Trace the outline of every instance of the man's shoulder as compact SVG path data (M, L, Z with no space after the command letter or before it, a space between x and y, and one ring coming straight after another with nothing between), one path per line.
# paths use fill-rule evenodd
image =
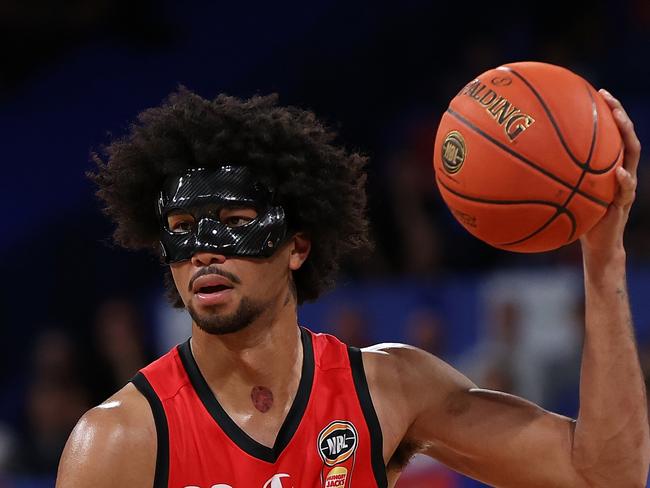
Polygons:
M449 394L470 388L474 385L450 365L438 357L426 351L410 345L398 343L385 343L367 347L362 349L364 368L369 387L376 392L376 396L391 399L400 397L405 399L406 403L414 402L419 404L425 395L432 404L444 401Z
M387 343L368 347L362 349L364 369L372 399L384 436L384 457L387 462L405 441L419 442L418 437L411 435L412 427L423 417L434 423L445 420L444 412L453 402L455 395L466 391L473 386L471 382L443 360L421 349L409 345L397 343Z
M395 382L401 384L411 379L415 380L422 367L433 368L438 368L445 364L442 360L425 351L410 345L401 343L381 343L361 349L363 358L364 367L368 381L375 380L385 382Z
M156 431L152 412L147 400L130 382L104 402L85 413L78 422L68 440L60 464L56 487L81 486L115 486L110 484L118 476L122 482L135 486L142 482L152 480L155 467L156 439Z
M129 382L121 389L102 403L85 413L79 423L90 428L103 429L113 431L123 429L128 438L139 436L152 436L155 441L155 429L152 412L148 401L133 383Z

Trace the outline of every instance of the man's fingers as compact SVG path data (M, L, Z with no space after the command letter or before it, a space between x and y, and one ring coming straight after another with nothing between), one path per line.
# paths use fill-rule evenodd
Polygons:
M625 149L623 167L635 178L640 156L641 146L640 142L635 132L633 123L627 114L621 103L606 90L602 89L599 91L606 102L612 111L613 116L621 134Z
M621 207L630 206L633 202L635 198L636 186L636 179L632 174L622 167L616 169L616 177L619 185L616 197L614 202L616 206Z
M640 142L634 131L633 124L632 122L622 109L616 109L613 114L622 136L625 148L625 153L623 165L625 169L629 171L634 176L636 175L638 164L640 158L641 146Z
M604 89L600 89L599 91L612 110L613 110L617 108L625 112L625 111L620 101L613 96L610 92Z

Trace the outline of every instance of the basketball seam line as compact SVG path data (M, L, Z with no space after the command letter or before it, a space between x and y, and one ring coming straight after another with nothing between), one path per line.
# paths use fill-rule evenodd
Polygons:
M556 212L548 221L537 229L531 234L519 240L506 243L499 243L498 246L509 246L517 244L531 238L543 230L560 214L565 214L571 222L572 229L571 234L572 236L577 225L575 218L571 211L556 203L542 200L494 200L486 199L465 195L453 189L444 183L440 178L436 177L438 183L451 193L462 198L480 203L486 203L499 205L514 204L537 204L549 206L555 208Z
M588 94L592 104L592 111L593 127L591 141L588 156L583 166L580 166L581 170L581 174L573 189L562 205L562 208L566 209L568 205L575 195L586 175L592 158L596 140L598 125L598 115L595 101L587 85L585 85ZM538 234L550 225L561 213L558 211L536 230L520 239L516 241L507 243L504 245L516 245L522 243ZM566 244L572 241L575 234L576 227L574 225L565 243ZM548 118L551 118L551 114L547 111ZM541 103L544 104L540 96L538 97ZM535 91L532 86L529 86L531 90ZM514 70L511 70L512 73L517 74ZM565 145L565 150L568 150Z
M590 174L595 174L597 175L606 173L611 170L618 160L620 155L621 148L618 149L615 159L604 168L600 170L590 169L589 167L590 161L582 162L576 158L568 146L550 110L541 96L528 80L512 68L504 66L503 69L510 72L519 78L529 88L540 103L550 121L566 152L577 166L584 170L587 169ZM592 100L592 104L596 104L589 89L587 88L589 94ZM597 111L595 115L597 119Z
M570 190L574 190L583 197L603 207L607 208L610 204L581 190L568 183L541 167L536 164L532 161L509 148L505 145L488 134L458 113L448 107L447 112L469 128L481 135L487 140L491 142L509 154L515 157L524 163Z

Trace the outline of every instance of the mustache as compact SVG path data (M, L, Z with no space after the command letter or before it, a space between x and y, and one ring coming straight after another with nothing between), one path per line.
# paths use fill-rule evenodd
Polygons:
M234 274L220 268L216 265L209 265L208 267L202 268L198 271L194 275L189 281L188 290L191 292L193 288L193 284L195 280L202 276L209 275L218 275L224 277L230 281L234 284L241 284L239 277Z

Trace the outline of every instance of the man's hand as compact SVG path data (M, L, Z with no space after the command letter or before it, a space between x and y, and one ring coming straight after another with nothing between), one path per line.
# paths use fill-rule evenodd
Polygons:
M637 180L637 168L640 157L641 145L635 133L633 124L619 101L607 91L601 88L600 93L612 110L613 116L621 134L624 145L624 158L622 166L616 169L616 178L618 182L618 188L614 200L601 220L581 238L583 252L589 252L599 254L606 254L623 250L623 233L635 195Z

